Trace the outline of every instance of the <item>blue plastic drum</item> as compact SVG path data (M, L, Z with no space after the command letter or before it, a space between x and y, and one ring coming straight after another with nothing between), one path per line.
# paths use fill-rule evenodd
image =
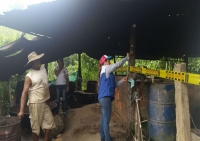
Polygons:
M175 111L175 90L174 83L166 82L157 82L149 85L148 100L148 134L151 141L175 141L176 139L176 125L175 120L176 122Z

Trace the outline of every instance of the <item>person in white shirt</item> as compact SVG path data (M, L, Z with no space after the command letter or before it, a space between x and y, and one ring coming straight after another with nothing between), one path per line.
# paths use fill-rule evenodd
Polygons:
M63 114L66 118L67 114L66 113L67 109L66 92L70 91L69 90L69 85L68 72L66 68L64 66L63 59L57 59L58 66L54 69L55 73L56 77L57 75L56 82L56 86L57 102L57 107L55 113L56 114L58 114L60 106L60 98L62 95L63 105L63 109L62 107L63 113Z
M38 137L40 133L40 128L41 126L44 132L44 141L48 141L51 130L51 129L55 128L55 125L53 115L51 110L49 106L46 102L50 97L49 89L48 84L48 79L47 75L46 70L43 66L42 67L39 59L45 54L36 55L38 54L35 52L33 52L28 55L28 60L29 60L27 64L31 63L30 64L32 68L30 69L25 78L24 86L21 98L20 109L19 113L18 114L18 118L21 120L24 115L24 107L26 102L27 94L28 96L28 102L27 104L29 108L29 115L32 131L33 141L38 141Z

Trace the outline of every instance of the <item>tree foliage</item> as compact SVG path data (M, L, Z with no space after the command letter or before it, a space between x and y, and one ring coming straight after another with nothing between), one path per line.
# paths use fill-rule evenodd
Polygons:
M94 80L92 81L97 81L98 79L98 60L94 59L90 57L84 53L82 53L81 56L81 67L82 81L83 79L82 84L82 89L85 90L87 89L87 81Z
M1 26L0 27L0 47L10 43L11 42L12 42L20 38L22 33L22 32L17 31L12 29Z
M188 62L189 60L188 67L188 72L195 73L196 73L200 74L200 57L194 57L196 58L192 57L189 57Z

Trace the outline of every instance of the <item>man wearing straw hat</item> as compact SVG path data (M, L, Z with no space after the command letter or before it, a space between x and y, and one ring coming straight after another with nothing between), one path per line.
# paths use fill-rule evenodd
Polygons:
M49 107L46 103L46 102L50 97L48 85L48 79L47 75L46 70L42 65L41 67L40 58L44 56L44 53L39 55L35 52L33 52L28 55L28 62L26 65L30 64L32 68L30 69L25 78L24 86L21 98L20 108L20 112L18 114L18 118L21 120L24 114L24 108L26 100L27 95L28 93L28 102L27 104L29 108L29 116L31 124L33 140L38 141L38 137L40 133L40 128L41 126L44 132L44 141L48 141L49 135L50 135L51 129L55 128L55 125L53 116L50 108Z

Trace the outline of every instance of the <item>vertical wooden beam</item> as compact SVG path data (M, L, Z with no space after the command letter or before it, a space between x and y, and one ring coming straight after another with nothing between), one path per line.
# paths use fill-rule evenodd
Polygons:
M184 55L186 56L183 57L184 63L186 63L186 73L188 70L188 56Z
M10 81L10 77L7 82L8 82L8 89L9 101L9 102L11 106L11 101L12 97L11 94Z
M2 116L2 100L0 96L0 116Z
M127 126L126 132L127 140L130 140L131 134L131 126L132 126L134 125L130 123L133 123L133 106L131 100L132 99L131 96L131 91L128 87L129 91L130 90L128 95L127 93L127 106L126 104L127 112L127 116L126 125L127 123L126 128ZM129 51L130 55L129 62L129 66L134 66L135 64L135 55L136 41L135 43L136 35L136 24L134 24L131 26L130 33L130 49ZM133 78L134 80L135 76L134 74L129 72L129 76Z
M191 132L190 121L189 106L188 93L187 84L182 82L175 81L175 93L176 111L176 128L177 130L176 141L191 141ZM174 68L174 72L175 71L185 72L186 70L186 64L184 63L180 63L182 64L175 64Z
M116 63L116 55L112 56L114 57L114 63ZM117 75L117 72L114 72L115 75Z
M136 41L136 24L133 24L131 28L130 41L130 53L129 64L130 66L134 66L135 64L135 55Z
M11 89L10 86L10 77L7 82L8 82L8 90L9 100L9 104L11 108L12 102Z
M78 54L78 75L81 79L82 78L81 67L81 54ZM81 80L78 80L78 85L77 83L78 87L78 90L82 90L82 84Z
M48 63L45 63L45 68L48 75Z
M14 106L16 101L15 100L15 95L13 99L12 97L11 90L10 81L10 77L8 80L8 89L9 101L10 107Z

